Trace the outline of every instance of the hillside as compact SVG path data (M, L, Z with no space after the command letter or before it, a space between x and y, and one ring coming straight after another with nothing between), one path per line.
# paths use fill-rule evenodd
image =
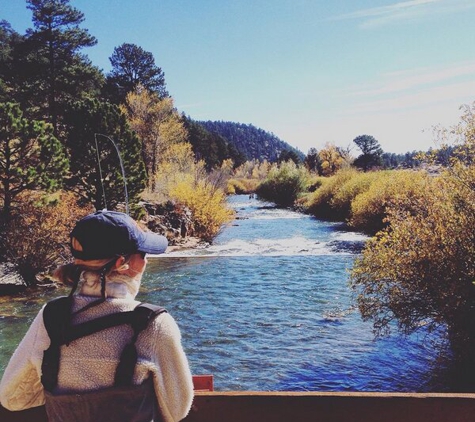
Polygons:
M211 133L217 134L223 137L234 146L240 152L245 155L247 160L255 159L273 162L277 161L282 151L293 151L303 160L305 156L303 153L280 139L272 133L267 132L252 125L232 122L216 121L200 121L198 123Z

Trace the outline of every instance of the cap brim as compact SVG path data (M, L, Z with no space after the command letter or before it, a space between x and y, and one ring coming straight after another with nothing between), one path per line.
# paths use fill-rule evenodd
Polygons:
M161 254L165 252L168 246L168 241L166 237L150 231L145 231L147 232L143 232L142 241L137 251L152 254Z

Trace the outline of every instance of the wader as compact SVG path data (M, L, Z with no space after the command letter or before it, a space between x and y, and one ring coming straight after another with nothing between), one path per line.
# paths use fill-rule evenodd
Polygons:
M152 377L150 377L140 385L133 385L132 380L137 359L137 353L135 343L140 332L158 315L167 311L163 308L148 304L140 304L132 311L110 314L76 325L70 325L72 297L62 297L49 302L46 306L43 313L45 326L51 341L51 345L44 353L42 365L42 381L45 391L45 406L49 422L140 422L163 421L156 400ZM92 334L101 330L123 324L129 324L133 328L134 334L131 340L125 347L116 370L114 386L100 390L67 394L55 395L54 390L57 384L60 361L60 348L79 338Z

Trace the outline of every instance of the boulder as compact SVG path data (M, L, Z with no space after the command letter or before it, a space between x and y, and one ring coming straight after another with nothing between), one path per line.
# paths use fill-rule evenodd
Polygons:
M0 295L5 295L14 294L24 290L27 286L23 279L16 270L15 265L10 263L0 263Z
M166 203L159 203L143 202L140 204L145 209L147 214L143 221L149 230L166 236L170 245L175 245L181 243L186 239L194 236L194 228L191 211L186 207L178 205L168 200Z

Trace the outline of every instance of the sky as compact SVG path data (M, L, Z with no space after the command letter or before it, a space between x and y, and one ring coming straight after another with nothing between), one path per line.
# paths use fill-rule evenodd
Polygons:
M475 0L125 0L71 0L70 4L85 14L85 20L81 26L98 39L98 45L81 50L106 74L111 69L109 59L115 47L125 43L133 43L152 53L156 63L164 72L168 90L178 110L197 120L220 120L251 124L270 132L306 154L311 147L320 149L330 142L342 147L351 147L358 153L352 139L364 134L375 136L385 152L403 153L438 146L432 129L437 126L451 127L461 119L461 106L475 102ZM33 26L25 0L0 0L0 19L6 19L19 34Z

